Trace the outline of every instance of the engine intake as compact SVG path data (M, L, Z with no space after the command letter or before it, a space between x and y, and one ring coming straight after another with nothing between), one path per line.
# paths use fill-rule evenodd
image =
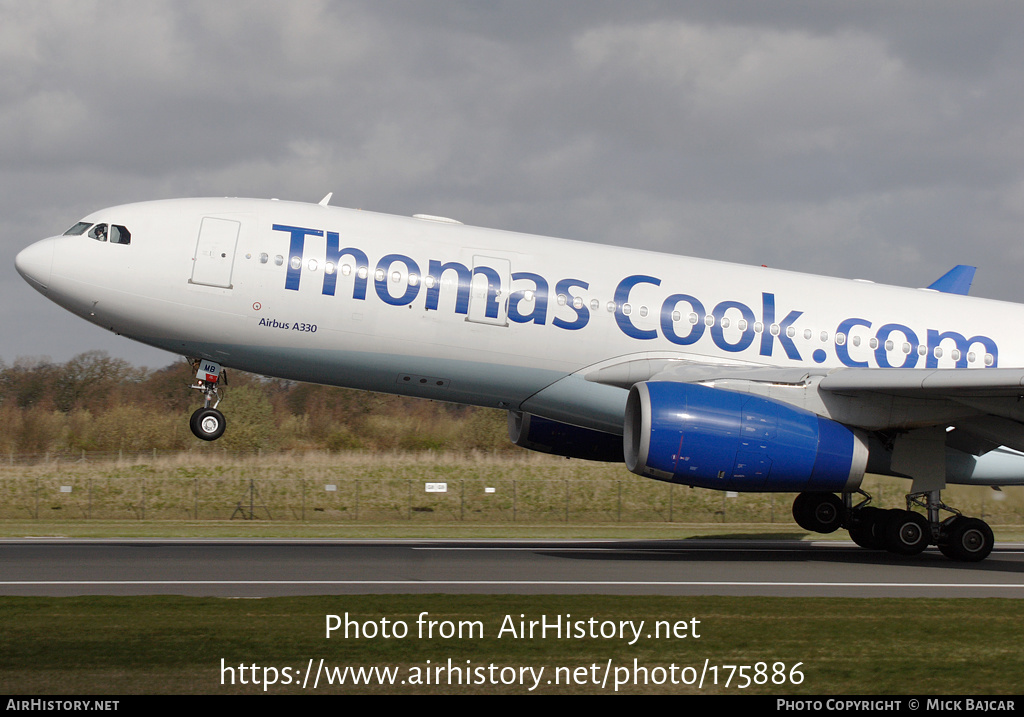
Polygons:
M639 475L698 487L742 491L789 492L817 491L838 492L857 490L864 476L868 455L866 436L814 413L755 395L684 383L651 381L632 386L627 402L623 439L626 467Z

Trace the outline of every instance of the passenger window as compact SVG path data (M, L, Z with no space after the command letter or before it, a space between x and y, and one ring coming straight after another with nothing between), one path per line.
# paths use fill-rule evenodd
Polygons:
M98 241L107 242L107 224L98 224L89 231L88 236Z

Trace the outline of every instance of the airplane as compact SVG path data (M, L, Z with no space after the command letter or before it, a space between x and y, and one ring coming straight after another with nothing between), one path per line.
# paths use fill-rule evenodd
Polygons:
M126 204L91 213L62 234L33 243L16 255L16 268L29 284L61 307L111 332L191 358L204 405L191 416L190 428L202 440L216 440L226 430L218 391L225 367L284 378L507 410L510 439L520 447L567 457L621 462L636 475L677 484L720 490L796 493L793 516L802 529L825 534L844 529L863 548L914 556L933 544L951 560L985 560L995 545L991 527L941 501L947 483L1004 487L1024 484L1024 305L967 296L976 269L960 265L924 289L907 288L474 227L433 215L394 216L330 206L330 193L320 203L234 198L194 198ZM883 510L861 487L866 472L910 479L904 507Z

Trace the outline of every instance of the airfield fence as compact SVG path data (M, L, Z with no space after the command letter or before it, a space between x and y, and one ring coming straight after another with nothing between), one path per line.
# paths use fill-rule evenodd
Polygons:
M528 454L422 452L403 454L347 453L229 453L204 451L196 453L58 456L10 456L6 465L0 464L0 519L60 521L217 521L240 520L340 523L406 522L411 523L777 523L792 526L792 494L730 493L677 486L630 475L622 466ZM998 524L1024 524L1023 497L984 488L959 487L953 503L965 512ZM870 477L865 481L877 504L889 507L902 506L902 483Z

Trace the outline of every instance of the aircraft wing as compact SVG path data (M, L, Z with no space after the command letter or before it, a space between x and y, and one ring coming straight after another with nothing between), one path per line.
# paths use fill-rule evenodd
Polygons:
M912 398L1008 398L1024 400L1024 368L944 369L853 368L819 369L771 367L736 364L711 364L681 359L656 359L638 358L603 367L587 373L585 377L588 381L627 388L639 382L650 380L696 383L743 380L764 383L800 385L815 381L819 390L840 394L883 394Z
M946 445L979 456L1001 445L1024 452L1024 368L958 369L920 369L846 368L830 369L784 368L729 364L717 365L685 360L636 358L586 373L586 380L628 389L642 380L710 384L722 389L753 393L800 407L847 425L877 430L920 428L930 426L952 427L946 438Z
M835 370L820 381L817 389L839 396L845 395L855 398L888 397L893 405L920 404L938 404L934 424L953 428L947 432L945 442L947 446L978 457L1001 446L1024 452L1024 369L1013 368L968 370L962 369L906 370L853 368ZM968 415L948 416L948 405L967 411Z
M819 383L819 389L836 393L883 393L907 397L921 396L926 397L1004 397L1016 399L1024 397L1024 369L1015 368L967 369L927 369L917 370L877 368L845 368L831 370Z

